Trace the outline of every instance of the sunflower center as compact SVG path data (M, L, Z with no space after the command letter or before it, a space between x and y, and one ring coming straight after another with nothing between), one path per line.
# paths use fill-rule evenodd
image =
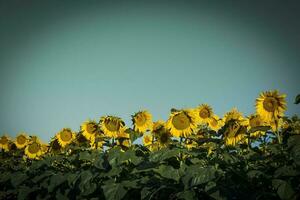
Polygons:
M26 137L22 135L21 135L17 137L17 143L20 144L24 144L26 141Z
M96 129L95 124L91 123L88 123L86 127L87 132L91 134L93 134L94 133Z
M65 142L70 141L72 138L72 133L70 131L66 130L65 129L62 133L61 131L60 137L61 135L61 140Z
M146 144L151 143L151 136L145 136L144 139L144 141Z
M189 127L190 125L190 120L186 114L182 113L175 115L172 120L172 123L176 129L181 130L183 130Z
M199 116L204 119L209 117L210 116L210 112L206 109L202 109L199 113Z
M2 138L1 136L0 143L2 144L6 144L8 141L7 137L3 136Z
M217 120L213 118L212 119L210 123L211 126L216 127L218 124Z
M169 136L168 138L168 133L162 133L160 137L160 143L164 144L168 142Z
M142 114L138 114L135 119L135 123L139 126L143 126L146 122L147 121L146 116Z
M32 154L36 154L40 149L40 148L39 144L34 142L34 144L33 142L30 146L29 144L28 151Z
M266 111L270 112L274 112L277 107L278 107L276 99L272 97L267 97L263 102L263 106Z
M109 131L114 132L119 130L120 126L120 125L117 121L109 120L106 124L105 122L105 126Z

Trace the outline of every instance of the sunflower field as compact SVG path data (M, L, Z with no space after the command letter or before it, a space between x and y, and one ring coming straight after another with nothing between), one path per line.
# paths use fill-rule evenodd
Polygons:
M275 90L262 92L255 101L255 113L246 117L234 107L221 118L214 113L212 107L206 104L202 104L195 108L183 109L172 109L167 120L152 121L152 115L145 109L132 115L132 127L128 127L121 118L114 116L103 116L97 121L89 120L81 124L79 131L74 131L69 128L63 128L51 138L50 143L43 143L38 137L19 132L16 138L11 138L7 135L3 135L0 139L0 199L106 199L110 200L131 199L251 199L265 200L272 199L300 199L300 119L296 116L288 117L284 115L287 108L285 100L286 96ZM300 103L300 95L296 99L296 104Z

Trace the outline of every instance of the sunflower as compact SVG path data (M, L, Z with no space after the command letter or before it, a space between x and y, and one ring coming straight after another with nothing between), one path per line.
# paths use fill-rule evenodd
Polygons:
M222 127L224 126L224 121L220 119L217 115L214 115L210 118L209 123L208 125L211 130L217 131Z
M98 149L102 150L103 148L103 146L105 143L106 142L100 139L99 140L95 139L97 140L93 140L90 144L92 149Z
M164 147L168 146L168 144L169 144L171 140L171 136L172 136L170 132L168 131L161 131L160 133L156 135L157 143L158 141L159 146Z
M229 123L228 121L227 127L224 134L225 138L225 144L228 146L234 146L239 143L242 142L247 142L246 126L242 126L242 125L237 122L239 121L230 121Z
M199 105L196 109L196 113L197 111L199 123L204 124L210 123L209 122L211 118L212 116L213 118L213 113L212 109L209 105L205 104L203 104Z
M256 109L257 113L261 116L264 121L269 122L276 120L284 115L284 111L286 110L286 102L285 98L286 96L285 94L281 94L276 90L272 91L270 91L262 92L258 98L256 100Z
M153 136L151 135L144 135L143 138L143 143L145 147L146 145L146 147L150 145L152 145L153 141Z
M95 136L97 132L98 126L96 122L89 120L91 121L87 121L82 124L81 127L82 134L87 140L92 141L95 139Z
M191 139L187 139L184 144L187 149L189 150L193 148L197 148L198 144L197 142Z
M171 113L169 118L167 122L166 123L166 127L170 132L173 136L178 137L186 137L193 133L197 126L197 118L194 111L190 110L182 110L178 111L176 110Z
M254 114L253 114L247 117L248 128L247 126L248 131L253 128L261 126L267 126L267 125L263 120L260 115ZM256 131L252 133L250 133L251 138L252 137L260 137L266 134L266 132L262 131Z
M0 149L2 149L6 152L9 151L10 147L10 140L8 136L4 135L0 138Z
M56 138L61 147L63 148L67 145L71 143L75 138L75 133L72 132L70 128L64 128L56 134Z
M234 107L231 111L227 112L224 116L223 121L225 124L231 121L236 121L243 125L246 125L247 123L246 119L243 116L241 112L240 112L235 108Z
M132 116L133 127L134 125L134 130L137 132L143 133L147 131L152 129L153 122L152 121L152 115L147 111L140 111L136 113Z
M41 155L43 155L44 152L43 151L41 143L36 140L37 141L32 141L32 139L26 147L25 150L25 156L26 154L28 158L33 159L39 159Z
M100 121L101 127L104 133L107 137L111 137L116 138L117 136L117 135L125 125L124 121L121 118L113 116L104 116L106 117L101 117Z
M128 148L132 145L131 144L130 140L126 139L122 139L124 140L117 140L117 145L123 147Z
M156 134L157 133L160 131L164 130L165 128L165 122L163 120L159 120L155 122L154 121L152 128L152 133Z
M20 149L24 148L28 143L28 136L24 133L20 133L16 138L16 140L14 142L17 148Z

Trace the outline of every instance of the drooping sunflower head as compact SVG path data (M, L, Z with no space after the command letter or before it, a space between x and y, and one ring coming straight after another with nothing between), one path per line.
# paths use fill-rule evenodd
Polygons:
M94 140L96 135L98 131L98 124L94 121L90 120L85 122L81 125L81 130L82 134L86 139L90 141Z
M136 113L132 116L133 127L134 125L134 130L138 132L143 133L147 131L152 129L153 122L152 121L152 115L147 111L140 111Z
M286 96L285 94L281 94L276 90L272 91L268 91L262 92L258 98L256 100L256 110L259 115L267 122L270 122L279 118L283 116L286 109L286 102L285 98Z
M159 120L155 122L154 121L152 128L152 132L156 133L165 127L165 122L163 120Z
M251 129L261 126L267 126L268 124L262 119L260 115L256 114L253 114L247 117L248 128L247 126L248 132ZM256 138L266 134L266 132L260 131L256 131L251 133L250 134L251 137L255 137Z
M72 132L70 128L64 128L56 134L56 138L61 147L63 148L67 145L71 143L72 143L76 136L75 137L75 133Z
M17 148L19 149L23 149L28 143L28 139L29 139L27 135L24 133L20 133L16 138L14 142Z
M264 126L265 124L265 123L261 117L262 116L255 114L253 114L247 117L248 122L248 126L249 128L253 128L261 126Z
M121 118L113 116L104 116L106 117L101 117L100 122L101 128L103 131L105 136L110 137L116 138L117 136L117 135L125 125L124 121Z
M209 121L209 125L208 125L211 130L217 131L222 127L224 126L224 121L220 119L217 115L213 115L210 119Z
M228 146L234 146L239 143L242 142L246 142L247 140L247 131L246 126L242 126L238 121L232 121L232 120L228 122L227 127L224 134L225 144Z
M118 139L121 138L125 139L129 139L130 137L129 133L126 132L128 128L127 127L123 127L122 130L121 128L119 133L118 133L116 138Z
M224 122L224 123L228 123L230 121L236 121L240 122L245 121L245 120L241 112L240 112L235 108L233 108L233 109L225 114L223 118Z
M103 141L102 138L96 137L94 141L93 139L90 143L91 148L94 149L102 150L103 148L103 146L105 143L104 139Z
M9 137L5 135L3 135L2 137L1 135L0 142L0 149L2 149L6 152L9 151L10 145L9 146L10 141Z
M192 110L181 110L179 111L175 111L171 113L169 118L166 124L166 127L170 132L173 136L178 137L186 137L191 134L193 133L197 126L197 117L195 116L195 112Z
M197 114L199 118L199 122L202 123L208 123L211 117L213 117L213 112L211 106L210 106L206 104L203 104L199 105L196 109Z
M170 132L166 130L164 131L162 131L155 135L158 143L160 145L158 146L165 147L169 145L167 144L169 144L171 140L171 136L172 136Z
M41 143L37 141L30 141L28 145L26 146L25 151L25 156L26 154L28 158L33 159L39 159L42 154L43 156L43 151Z

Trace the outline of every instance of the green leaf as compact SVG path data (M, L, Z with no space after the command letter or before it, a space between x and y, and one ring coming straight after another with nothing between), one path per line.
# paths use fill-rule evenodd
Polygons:
M114 184L110 184L102 186L102 187L106 200L120 200L125 196L127 192L123 185L122 184L112 183Z
M176 196L179 198L177 199L182 199L187 200L196 199L194 200L198 199L195 192L192 190L187 190L189 191L185 191L177 193Z
M19 185L18 190L17 194L18 192L17 198L18 200L22 200L29 199L28 196L33 192L37 191L38 189L38 187L34 186L35 187L20 186Z
M26 180L28 179L28 177L25 173L21 172L15 172L15 173L11 175L11 184L16 188Z
M159 168L154 170L156 172L161 175L161 176L165 178L174 180L178 182L180 178L181 177L180 172L178 169L174 169L172 166L164 165L160 165Z
M187 168L184 176L182 179L183 184L184 182L185 189L187 189L191 187L206 183L213 180L215 177L216 169L212 167L203 167L195 165Z
M143 187L141 191L141 199L145 199L149 197L152 193L152 188L150 187Z
M300 171L295 169L291 166L285 166L278 168L275 172L274 176L277 178L282 177L289 177L298 176L300 173Z
M37 183L41 181L47 177L51 176L53 173L49 171L46 171L40 175L36 176L35 177L31 179L34 183Z
M169 149L165 148L158 151L154 152L150 155L150 158L149 158L151 162L158 162L168 159L172 157L174 157L178 156L181 151L179 150L181 149Z
M288 147L290 151L291 156L296 164L299 166L300 166L300 135L296 135L289 137L288 142Z
M92 160L92 155L87 151L82 151L84 152L80 152L79 155L79 160L90 161Z
M250 170L247 174L248 177L252 179L253 178L257 178L262 175L263 175L263 172L262 172L258 170Z
M66 174L66 177L69 187L73 187L76 183L76 182L79 178L80 176L76 173L70 173Z
M278 179L275 179L271 181L273 186L277 191L278 196L282 199L285 200L295 199L295 192L289 183L286 181Z
M52 176L51 177L49 182L48 191L48 192L52 192L59 186L66 181L66 177L64 176L62 175L64 174L58 173L60 174L56 174Z
M87 171L83 171L80 175L80 179L79 188L81 192L82 195L88 195L92 193L96 190L97 185L91 182L93 177L93 174L89 171L91 170L85 170Z
M295 102L293 103L298 104L300 103L300 94L298 94L295 99Z

